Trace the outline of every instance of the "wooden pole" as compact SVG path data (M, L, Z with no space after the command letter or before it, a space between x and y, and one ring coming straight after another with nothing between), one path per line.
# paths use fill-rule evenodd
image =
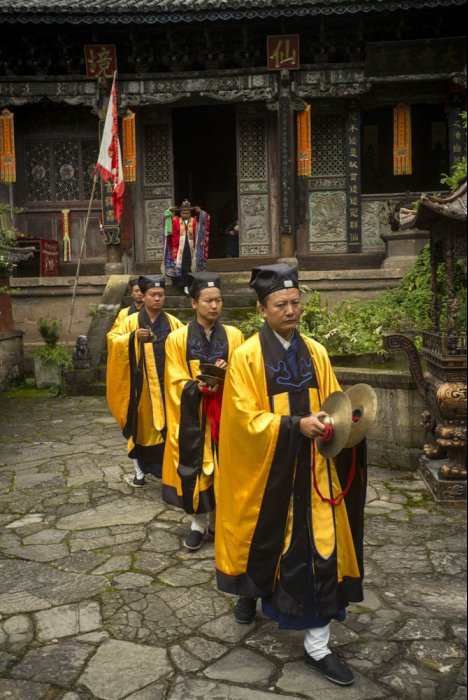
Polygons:
M78 258L73 290L71 306L70 308L69 323L66 338L65 345L68 346L71 329L76 298L76 293L80 270L81 263L83 255L91 211L97 179L97 173L94 176L91 195L90 197L85 225Z

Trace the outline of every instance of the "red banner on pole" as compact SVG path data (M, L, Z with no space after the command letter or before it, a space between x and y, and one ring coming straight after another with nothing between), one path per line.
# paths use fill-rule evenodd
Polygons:
M122 159L118 131L118 121L115 78L114 79L108 105L107 113L102 134L100 149L95 171L99 170L105 183L112 183L112 192L111 196L114 212L114 217L117 222L121 220L123 201L123 196L125 185L123 177L123 172Z

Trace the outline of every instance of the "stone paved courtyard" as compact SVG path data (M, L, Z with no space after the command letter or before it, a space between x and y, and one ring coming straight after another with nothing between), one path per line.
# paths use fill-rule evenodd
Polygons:
M333 644L356 671L357 681L352 689L337 688L302 666L302 633L281 633L260 614L254 624L240 627L232 617L233 599L216 591L212 543L191 555L181 545L187 525L183 514L161 503L160 484L153 478L144 489L132 489L122 479L132 468L123 440L102 398L1 398L0 405L0 698L4 700L120 700L266 700L272 696L318 700L402 700L461 700L466 698L466 510L464 506L437 506L430 500L422 482L411 473L371 467L366 537L366 600L351 608L345 624L333 626Z

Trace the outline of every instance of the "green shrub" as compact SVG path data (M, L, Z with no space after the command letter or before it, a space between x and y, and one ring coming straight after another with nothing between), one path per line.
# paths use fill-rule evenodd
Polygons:
M39 330L41 336L47 346L52 348L56 346L58 342L59 338L58 327L58 323L56 319L49 320L42 316L37 318L37 323Z
M421 346L421 333L431 327L431 301L432 295L429 246L426 246L411 269L395 288L389 289L375 298L362 302L355 299L340 302L332 310L319 292L313 290L304 306L299 330L305 335L313 338L324 345L329 353L334 356L372 352L383 353L382 338L383 332L414 332L416 344ZM466 270L464 262L460 260L456 265L455 285L460 307L459 317L460 331L466 331ZM438 285L441 303L441 327L443 328L446 317L446 266L442 263L438 268ZM250 315L240 326L245 336L250 336L262 326L263 320L256 311Z
M73 365L72 358L66 347L58 343L59 338L58 323L55 319L50 320L43 317L38 317L37 323L41 336L44 340L45 346L37 349L34 354L47 362L58 365L65 369L70 369Z

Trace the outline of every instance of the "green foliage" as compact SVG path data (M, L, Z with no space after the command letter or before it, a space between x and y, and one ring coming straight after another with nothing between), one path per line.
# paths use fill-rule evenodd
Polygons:
M442 174L441 183L446 185L451 191L455 190L463 179L467 177L467 154L466 154L452 166L450 174ZM467 110L460 113L462 125L466 132L467 127Z
M0 297L2 294L5 295L14 296L18 294L19 294L20 290L19 288L13 288L6 286L0 286Z
M56 319L49 320L42 316L37 319L37 323L41 336L45 343L45 347L40 348L35 351L35 355L40 357L45 361L60 366L65 369L70 369L73 365L72 358L66 347L58 343L59 338L58 323Z
M0 394L0 398L19 398L34 399L43 397L56 396L57 392L56 387L44 388L40 389L36 387L34 379L30 378L23 378L25 379L15 381L6 391Z
M58 323L56 319L49 320L42 316L37 319L37 323L41 336L45 343L47 347L53 348L57 346L58 341L59 337L58 328Z
M383 353L382 342L383 333L392 331L411 332L415 334L416 344L421 344L421 332L430 328L431 323L430 314L432 297L429 247L426 246L411 269L395 288L389 289L375 298L362 302L352 299L338 303L333 309L329 309L327 303L319 292L313 291L304 305L299 331L305 335L313 338L324 345L332 356L368 353ZM457 261L455 282L457 294L460 304L460 330L466 330L466 269L463 261ZM258 313L253 313L239 325L245 336L250 336L262 326L263 321ZM445 264L438 267L438 284L441 301L441 310L443 313L446 305L446 273Z
M18 246L18 238L24 235L19 232L11 223L11 217L12 213L21 213L24 209L13 208L6 204L0 204L0 247L13 248ZM13 264L0 250L0 272L4 274L9 274L12 270Z
M35 351L35 355L42 358L46 362L60 366L64 369L71 369L73 365L71 355L63 345L58 344L54 346L46 346L38 349Z
M263 325L263 319L257 309L255 311L247 315L247 316L244 320L237 324L239 328L243 334L245 338L249 337L260 330Z

